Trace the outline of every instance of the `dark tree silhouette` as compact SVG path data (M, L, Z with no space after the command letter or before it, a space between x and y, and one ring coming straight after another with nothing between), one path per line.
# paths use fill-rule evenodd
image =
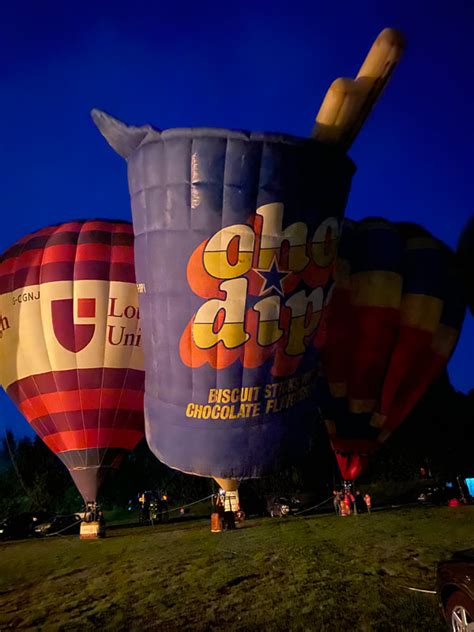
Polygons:
M361 484L377 481L389 483L400 481L418 481L421 466L433 477L450 479L458 475L474 475L472 456L474 448L474 388L467 395L457 392L451 384L445 372L429 390L403 424L373 458L371 466L361 480ZM3 440L0 455L0 498L2 502L2 515L22 511L43 509L60 513L71 513L81 509L82 501L66 469L39 438L16 439L9 431ZM100 499L104 507L125 507L130 500L136 500L138 492L150 489L162 490L168 493L172 505L193 501L208 495L218 488L210 479L183 474L160 463L143 440L133 452L126 457L120 469L111 473L105 483ZM297 463L268 478L244 482L241 487L243 497L258 499L254 504L263 507L266 496L311 492L315 497L324 498L341 481L324 426L315 419L314 437L306 455Z

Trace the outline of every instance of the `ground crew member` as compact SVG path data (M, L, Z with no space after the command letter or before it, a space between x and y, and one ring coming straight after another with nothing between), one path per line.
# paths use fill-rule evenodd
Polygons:
M367 492L364 497L364 500L366 504L368 513L370 514L371 510L371 498L369 494Z
M350 505L346 495L343 494L341 497L340 506L340 514L342 517L349 516L351 512L350 509Z

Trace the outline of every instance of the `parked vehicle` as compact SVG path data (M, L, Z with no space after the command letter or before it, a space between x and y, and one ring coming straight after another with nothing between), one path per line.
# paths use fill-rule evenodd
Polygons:
M50 520L36 526L35 530L35 535L40 536L52 535L58 533L62 535L79 534L80 530L80 524L82 520L81 516L77 514L71 514L73 515L59 516L55 516Z
M169 518L169 513L168 508L169 498L167 493L159 490L151 490L147 491L141 492L138 495L139 519L139 524L146 524L150 522L152 524L157 523L167 522ZM131 508L131 503L129 503L129 511Z
M291 497L285 497L277 497L269 500L268 505L268 511L271 517L282 517L296 513L300 508L300 502L298 499Z
M454 553L451 559L438 563L437 578L437 590L442 610L450 630L454 632L474 632L474 548Z
M9 517L0 522L0 540L21 539L29 537L34 535L36 526L42 522L50 519L51 515L46 512L24 512L14 516Z
M445 489L439 486L433 486L431 487L426 487L421 489L418 496L417 500L422 504L442 505L447 504L449 497Z

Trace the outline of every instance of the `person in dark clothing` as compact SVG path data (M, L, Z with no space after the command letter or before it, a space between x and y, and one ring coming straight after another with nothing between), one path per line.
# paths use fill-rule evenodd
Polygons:
M358 514L362 513L367 512L367 507L365 501L360 492L361 491L356 491L355 500L355 506Z

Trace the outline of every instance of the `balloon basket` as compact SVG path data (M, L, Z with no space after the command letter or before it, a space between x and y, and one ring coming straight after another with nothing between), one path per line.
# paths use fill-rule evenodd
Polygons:
M105 525L97 521L90 522L82 522L80 528L80 540L90 540L97 539L105 537Z

